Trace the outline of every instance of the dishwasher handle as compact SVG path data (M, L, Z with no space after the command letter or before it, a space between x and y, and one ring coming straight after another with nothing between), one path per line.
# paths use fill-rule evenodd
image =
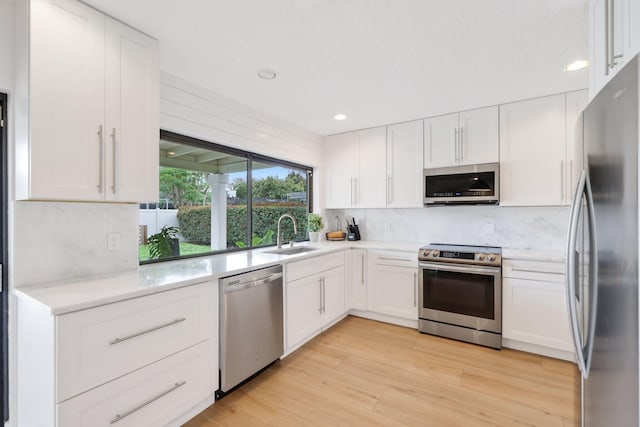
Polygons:
M243 290L254 287L260 286L277 280L283 278L283 273L275 273L261 279L244 282L231 282L224 285L224 293L230 293Z

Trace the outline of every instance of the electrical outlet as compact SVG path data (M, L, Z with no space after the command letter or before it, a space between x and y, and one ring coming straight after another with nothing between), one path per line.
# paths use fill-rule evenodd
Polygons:
M107 249L110 250L120 250L121 233L108 233L107 236Z
M384 225L385 232L391 232L392 226L391 222L385 222Z

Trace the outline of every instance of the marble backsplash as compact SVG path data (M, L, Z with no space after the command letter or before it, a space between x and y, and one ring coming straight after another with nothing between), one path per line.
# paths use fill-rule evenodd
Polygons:
M557 251L564 250L569 218L569 207L510 207L488 206L443 206L437 207L406 209L359 209L325 210L325 229L334 229L336 225L336 215L340 217L344 228L346 219L354 217L359 226L363 240L371 240L389 242L426 243L442 243L497 246L506 248Z
M13 247L10 252L12 259L12 284L16 287L61 280L74 279L130 270L138 269L138 247L137 242L138 206L134 204L81 203L36 202L14 202L13 213ZM107 233L120 233L120 250L110 250L107 247Z

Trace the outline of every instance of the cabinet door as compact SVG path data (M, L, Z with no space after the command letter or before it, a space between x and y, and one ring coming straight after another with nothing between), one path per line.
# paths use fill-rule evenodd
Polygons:
M424 168L431 168L451 166L456 164L457 156L457 139L456 130L458 126L458 113L429 118L424 120Z
M422 183L423 177L423 120L419 120L410 122L387 126L387 207L405 208L410 207L423 207Z
M119 427L150 427L163 425L193 408L194 403L208 399L218 386L218 369L212 362L217 357L216 346L209 340L156 362L132 373L116 379L57 405L56 409L57 427L108 426L115 425Z
M289 349L320 331L322 324L322 317L321 313L322 307L321 301L322 295L322 284L321 275L314 275L287 283L286 308L287 317L286 320L286 332L287 346Z
M386 265L374 264L372 262L369 277L369 309L374 312L414 320L418 318L417 296L418 292L417 268L409 268Z
M625 27L628 53L625 53L625 57L630 59L640 51L640 3L636 0L626 0L627 8L626 27Z
M107 179L107 200L126 202L148 202L157 200L159 183L159 69L157 42L141 33L112 19L106 18L106 109L107 154L105 163Z
M367 310L365 269L366 267L365 258L366 250L352 249L347 252L347 281L348 307L356 309L363 310Z
M564 283L560 283L511 278L504 277L503 282L503 337L519 341L566 351L574 351L570 334Z
M355 178L355 188L354 199L356 207L365 208L382 208L386 207L386 127L378 127L355 132L355 136L358 143L358 172Z
M346 312L345 303L345 273L344 266L335 268L322 273L324 289L323 297L324 301L323 326L332 322L342 315Z
M354 202L354 184L357 152L354 134L350 132L327 137L324 142L325 146L325 161L326 179L325 200L327 208L344 208L351 207Z
M581 113L588 103L588 91L586 90L571 92L566 94L566 119L567 167L565 175L565 180L566 184L565 193L564 204L569 206L572 202L573 194L583 167L583 139L582 122L580 118Z
M469 165L474 164L491 163L499 161L499 128L498 121L499 115L497 106L461 112L459 116L459 164Z
M563 204L565 188L564 176L566 168L565 149L565 94L512 103L500 106L500 129L501 205L518 206L550 206Z
M104 16L79 2L67 0L33 0L31 4L29 116L30 128L30 152L22 162L19 154L16 162L17 176L30 176L28 194L16 194L17 198L60 200L103 200L105 189L101 164L104 146Z

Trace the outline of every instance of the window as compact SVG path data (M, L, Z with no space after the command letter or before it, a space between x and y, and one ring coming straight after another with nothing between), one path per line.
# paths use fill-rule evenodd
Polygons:
M308 239L306 215L311 209L312 168L214 144L161 130L160 151L160 192L158 202L140 205L139 218L139 258L142 263L160 259L170 259L271 245L276 243L277 222L281 215L288 213L297 218L298 234L294 233L293 222L288 220L282 222L283 241Z

